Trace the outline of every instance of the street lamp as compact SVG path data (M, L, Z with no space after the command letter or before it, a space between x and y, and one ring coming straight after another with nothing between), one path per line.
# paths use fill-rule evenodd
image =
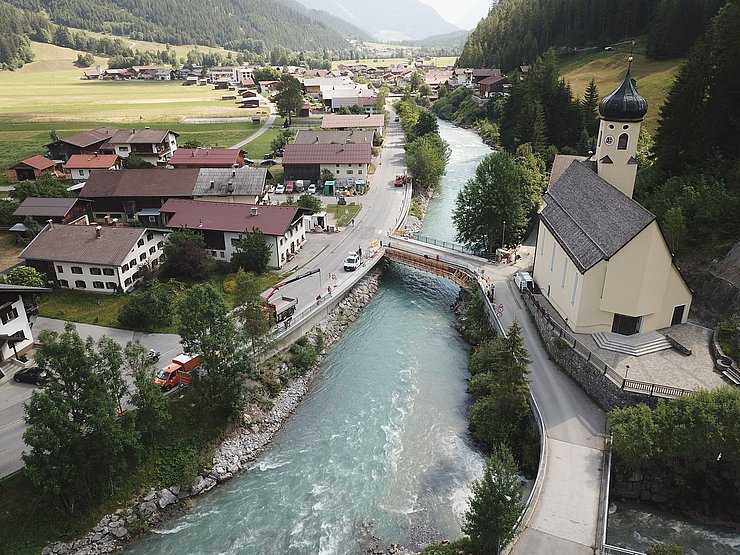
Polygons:
M626 366L625 376L624 380L626 381L628 376L628 374L630 367L628 363Z
M505 234L505 229L506 223L504 219L503 223L502 234L502 248L504 248Z

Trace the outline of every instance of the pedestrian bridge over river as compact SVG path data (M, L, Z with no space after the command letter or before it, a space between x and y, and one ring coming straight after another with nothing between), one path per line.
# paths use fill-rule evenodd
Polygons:
M605 414L584 392L555 366L542 346L537 332L513 287L510 278L519 267L494 264L475 256L415 241L395 238L383 245L385 258L452 280L460 285L477 286L483 292L490 320L501 334L515 321L519 322L530 357L531 404L540 428L541 440L540 464L537 478L525 510L518 524L517 538L504 552L520 555L531 554L585 555L600 552L605 538L604 516L607 478L604 455L605 435ZM495 299L493 303L484 294L495 286Z

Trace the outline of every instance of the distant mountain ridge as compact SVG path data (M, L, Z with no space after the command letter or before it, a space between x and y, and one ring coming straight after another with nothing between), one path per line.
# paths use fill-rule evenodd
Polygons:
M45 12L53 22L71 27L175 45L184 44L197 44L255 51L261 49L266 51L279 46L295 51L310 50L342 50L351 48L350 44L339 32L344 32L349 36L363 38L369 36L361 30L329 14L318 13L292 0L164 0L151 1L147 0L0 0L0 4L5 3L33 12Z
M401 42L402 45L425 47L458 47L462 48L465 43L470 32L465 30L461 30L439 35L434 35L418 40L410 40Z
M386 41L419 40L434 35L439 35L459 31L458 27L443 19L433 8L416 0L353 0L349 2L342 0L299 0L299 2L310 8L322 10L341 18L365 30L379 40Z

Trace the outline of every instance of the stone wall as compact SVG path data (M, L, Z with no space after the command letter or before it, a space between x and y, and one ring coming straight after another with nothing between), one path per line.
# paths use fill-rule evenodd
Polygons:
M613 409L644 403L654 407L657 403L657 398L624 391L607 376L604 369L597 367L595 362L574 349L571 345L561 338L549 321L533 304L530 295L524 294L523 298L529 312L533 317L547 351L558 366L580 385L583 390L606 411Z
M294 379L279 393L267 418L259 424L239 428L219 446L214 455L212 467L202 470L192 486L174 486L150 491L135 498L128 508L119 510L102 518L89 534L80 540L66 543L56 542L46 545L41 555L89 555L110 553L119 549L152 526L195 506L194 498L211 490L218 484L227 481L248 468L250 463L270 445L273 436L292 413L308 390L318 365L302 376ZM314 340L319 331L324 335L325 347L329 347L338 341L344 332L359 316L376 293L384 266L380 265L362 278L309 334L309 339ZM325 350L318 359L323 358Z

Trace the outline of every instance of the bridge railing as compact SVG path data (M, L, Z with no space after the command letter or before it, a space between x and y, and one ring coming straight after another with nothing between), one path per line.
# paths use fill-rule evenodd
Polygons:
M412 238L421 242L451 250L468 254L479 256L480 252L458 243L441 240L421 235L413 235Z

